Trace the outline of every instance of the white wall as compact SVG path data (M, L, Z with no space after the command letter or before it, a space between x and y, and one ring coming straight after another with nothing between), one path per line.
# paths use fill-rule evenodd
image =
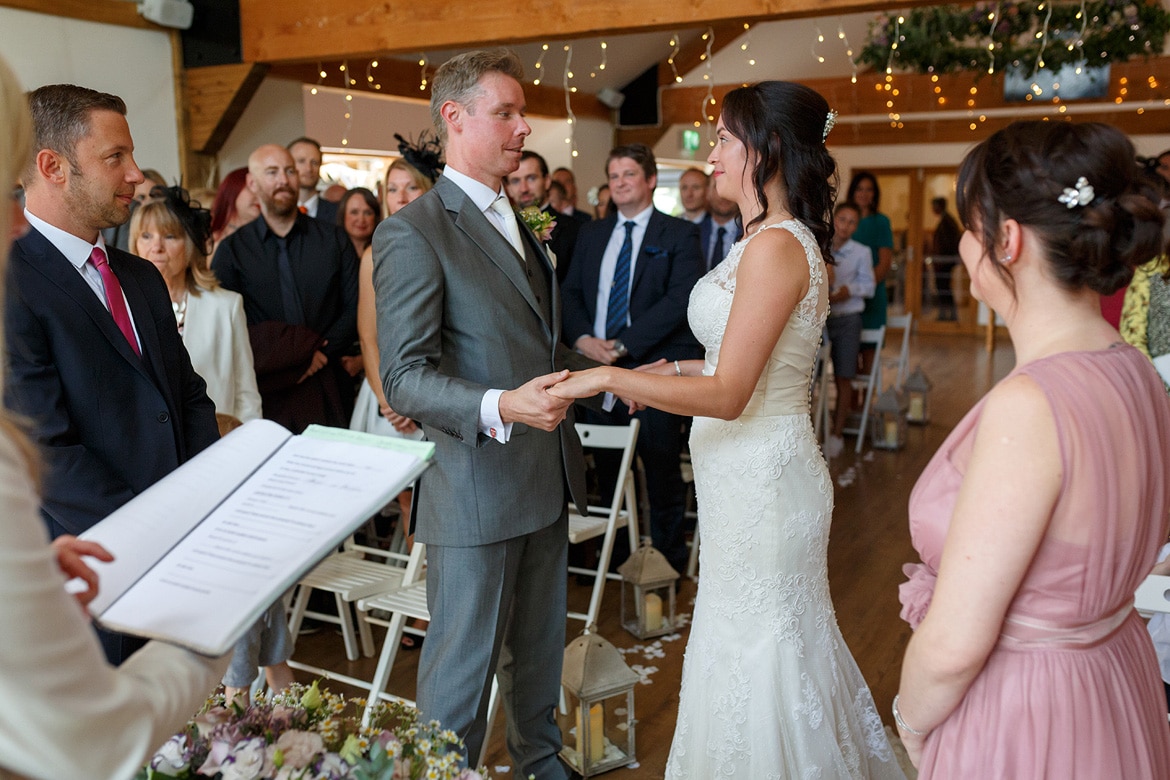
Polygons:
M267 78L262 83L229 136L218 156L220 178L234 169L246 166L248 156L259 146L269 143L284 145L296 138L306 135L306 123L301 96L301 82L292 80Z
M140 166L158 169L168 180L177 180L179 173L178 131L170 38L168 33L84 21L0 7L0 52L28 91L47 84L70 83L118 95L125 100L128 110L127 116L135 146L135 159Z

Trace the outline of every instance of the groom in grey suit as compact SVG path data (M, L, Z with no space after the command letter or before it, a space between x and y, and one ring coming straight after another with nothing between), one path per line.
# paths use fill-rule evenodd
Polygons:
M527 134L521 64L513 53L501 50L464 53L442 65L432 83L431 113L445 146L446 170L433 189L380 225L374 237L374 274L382 379L390 405L399 413L418 421L436 448L434 464L421 481L415 539L428 545L428 602L432 617L419 667L418 702L423 718L434 718L464 739L471 762L477 760L483 742L490 684L497 671L508 721L507 743L519 777L563 779L568 771L556 758L562 742L555 722L566 621L567 500L585 507L584 461L569 405L545 391L573 369L597 365L560 345L560 307L555 272L540 244L508 204L501 181L517 168Z

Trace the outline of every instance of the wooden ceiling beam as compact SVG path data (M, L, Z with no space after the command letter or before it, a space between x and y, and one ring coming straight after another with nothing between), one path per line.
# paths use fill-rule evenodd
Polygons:
M487 3L480 0L447 0L431 4L394 0L285 0L275 5L269 0L240 0L242 42L245 60L276 63L376 56L414 51L504 45L533 41L687 28L753 20L829 15L931 4L932 0L912 0L876 2L863 0L689 0L642 0L632 3L614 3L610 0L543 0L526 12L509 3Z
M183 74L183 101L185 107L189 149L206 155L214 155L220 150L263 80L268 69L266 65L246 64L234 64L184 69Z
M49 15L150 30L161 31L169 29L148 21L137 12L137 4L123 0L0 0L0 6Z
M1036 106L1051 106L1050 118L1061 118L1054 103L1037 100L1009 102L1004 99L1003 76L970 73L933 76L925 74L895 74L888 83L884 73L860 74L854 84L849 77L809 80L802 82L821 93L841 116L830 140L833 144L858 143L908 143L973 140L984 127L998 128L1021 116L994 117L1004 111L1034 111ZM1163 133L1170 120L1170 106L1146 109L1140 115L1135 108L1125 109L1126 104L1170 101L1170 85L1159 79L1157 88L1149 86L1149 76L1170 72L1170 56L1112 64L1109 97L1093 101L1102 105L1091 113L1079 113L1085 101L1064 101L1078 121L1107 121L1133 133ZM697 110L706 92L706 87L677 87L661 90L662 122L666 126L691 124L701 118ZM885 115L892 111L904 116L960 111L971 116L905 119L903 128L890 127L889 122L851 122L849 117ZM716 85L713 95L718 103L739 84ZM978 126L976 132L969 129L972 122Z

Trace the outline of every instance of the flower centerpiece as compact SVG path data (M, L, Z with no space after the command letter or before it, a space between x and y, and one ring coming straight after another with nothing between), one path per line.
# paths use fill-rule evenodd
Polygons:
M360 712L365 702L357 698L349 700L321 689L316 681L310 686L297 684L284 691L254 700L251 706L225 705L223 695L214 695L185 729L162 745L134 780L195 780L202 777L217 780L421 780L481 780L487 775L461 766L463 746L457 736L434 721L421 723L416 709L397 703L378 703L367 725L362 726Z
M556 221L553 216L543 211L537 206L528 206L520 210L520 215L523 220L541 242L546 242L550 240L552 232L556 225Z

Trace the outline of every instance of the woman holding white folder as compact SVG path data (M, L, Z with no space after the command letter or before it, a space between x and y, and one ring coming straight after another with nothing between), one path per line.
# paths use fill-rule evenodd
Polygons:
M208 659L172 646L152 641L119 668L108 666L82 606L98 592L96 578L79 556L110 557L98 546L62 536L51 548L38 511L36 451L4 410L0 410L0 625L0 699L7 704L0 709L0 778L15 775L46 780L65 778L123 778L132 776L153 750L184 725L216 687L229 659ZM13 187L27 159L33 139L24 91L5 63L0 59L0 136L8 145L0 151L0 183ZM0 207L0 279L4 279L9 243L26 227L19 201ZM73 600L64 589L68 577L83 577L90 589Z

